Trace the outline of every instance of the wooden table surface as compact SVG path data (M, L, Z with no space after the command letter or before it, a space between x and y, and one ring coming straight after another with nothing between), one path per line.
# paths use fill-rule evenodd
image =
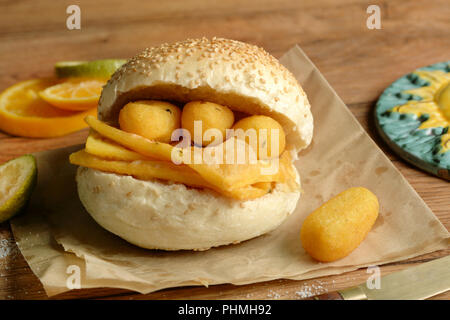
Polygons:
M334 0L246 0L209 1L191 0L154 1L122 0L94 1L0 0L0 91L18 81L51 75L56 61L129 57L149 46L180 40L190 37L217 36L237 39L259 45L278 58L295 44L299 44L323 74L367 131L394 163L446 227L450 229L450 189L448 183L417 170L394 155L375 133L372 114L374 104L383 89L400 76L422 66L450 59L450 6L447 0L386 0L380 1ZM304 281L281 280L242 286L224 285L170 289L144 295L125 290L103 288L68 292L54 298L151 299L296 299L307 293L321 293L351 286L365 281L369 277L364 268L350 273ZM0 225L0 242L12 244L11 253L5 258L0 258L0 299L45 299L46 295L39 281L31 271L15 245L8 221ZM82 143L88 134L83 130L66 136L52 139L28 139L0 133L0 163L23 154ZM450 249L384 266L380 269L385 274L450 254ZM81 9L81 30L66 30L66 6L77 3ZM366 26L368 4L378 4L381 9L381 30L369 30ZM434 299L450 299L450 291L434 297Z

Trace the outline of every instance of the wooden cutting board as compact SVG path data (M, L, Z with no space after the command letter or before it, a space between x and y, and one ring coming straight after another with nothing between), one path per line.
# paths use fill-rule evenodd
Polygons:
M390 158L446 227L450 230L450 190L448 182L427 174L414 168L393 154L376 133L372 116L374 104L383 89L400 76L422 66L449 59L450 45L450 8L446 0L377 1L381 10L381 29L370 30L366 27L367 1L342 0L337 8L334 0L254 0L244 1L232 0L215 3L197 0L149 1L128 0L78 1L81 11L81 30L66 30L66 2L49 1L23 1L5 0L0 3L0 42L0 91L18 81L52 75L54 62L65 60L84 60L106 58L128 58L146 47L187 38L221 36L253 43L263 47L277 58L295 44L299 44L321 71L363 126ZM168 289L143 296L126 290L104 288L73 291L54 297L61 299L86 298L123 299L298 299L309 295L338 290L364 282L369 276L364 268L347 274L303 281L281 280L242 286L225 285ZM15 245L8 222L0 224L0 299L45 299L46 295L39 281L31 271ZM82 143L87 135L87 129L67 136L53 139L30 139L15 137L0 133L0 163L23 154ZM382 266L381 271L385 274L449 254L449 249L403 262ZM450 291L433 298L450 300Z

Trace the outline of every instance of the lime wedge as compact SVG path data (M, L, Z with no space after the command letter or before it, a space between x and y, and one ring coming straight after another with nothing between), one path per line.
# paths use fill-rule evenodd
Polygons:
M71 61L59 62L55 64L55 71L56 75L60 78L71 77L91 77L108 78L121 66L126 62L126 60L120 59L103 59L105 60L83 61Z
M31 155L25 155L18 158L11 160L0 166L0 223L9 219L21 211L27 203L35 186L37 178L37 167L35 158Z

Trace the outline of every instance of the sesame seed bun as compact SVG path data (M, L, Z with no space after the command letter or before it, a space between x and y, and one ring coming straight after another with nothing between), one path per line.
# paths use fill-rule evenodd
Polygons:
M118 116L122 107L129 102L146 99L185 102L203 100L225 105L240 113L271 116L281 124L286 134L286 148L295 155L312 141L313 123L309 102L303 90L291 73L273 57L260 48L237 41L222 39L197 39L151 48L131 59L114 74L102 91L98 109L98 119L118 126ZM300 195L299 191L287 191L284 185L278 183L273 191L259 198L245 201L228 198L208 189L194 189L181 184L155 180L145 181L126 176L80 167L77 173L78 194L85 208L102 227L130 242L144 248L170 250L205 250L212 247L239 242L261 235L278 227L294 210Z
M148 49L131 59L118 70L108 82L102 92L98 108L98 118L116 125L120 109L129 101L149 98L185 102L196 100L204 100L225 105L233 110L249 114L266 115L272 117L282 125L286 135L286 147L295 155L300 150L308 146L311 141L313 132L313 121L309 103L305 93L292 74L272 56L259 47L234 40L214 38L210 40L203 38L162 45Z

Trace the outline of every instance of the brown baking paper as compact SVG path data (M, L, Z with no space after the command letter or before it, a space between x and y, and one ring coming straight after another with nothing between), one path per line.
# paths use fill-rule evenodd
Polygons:
M245 284L281 278L302 279L339 273L370 265L378 265L408 258L448 247L450 237L449 233L394 166L364 131L317 69L298 47L294 47L280 61L293 73L305 90L311 103L315 126L313 144L301 154L296 166L301 175L304 192L294 213L276 230L263 236L235 245L221 247L202 252L169 252L139 249L101 228L86 212L78 199L74 177L76 168L68 163L68 154L82 146L37 153L39 169L38 183L28 213L11 221L12 229L19 247L31 268L41 281L49 297L68 290L67 284L73 271L73 265L78 266L81 273L81 288L104 287L124 288L144 293L164 288L191 285L208 285L224 283ZM378 196L380 203L380 214L374 227L361 245L346 258L332 263L317 263L302 250L299 234L303 219L322 203L338 193L352 186L363 186L370 189Z

